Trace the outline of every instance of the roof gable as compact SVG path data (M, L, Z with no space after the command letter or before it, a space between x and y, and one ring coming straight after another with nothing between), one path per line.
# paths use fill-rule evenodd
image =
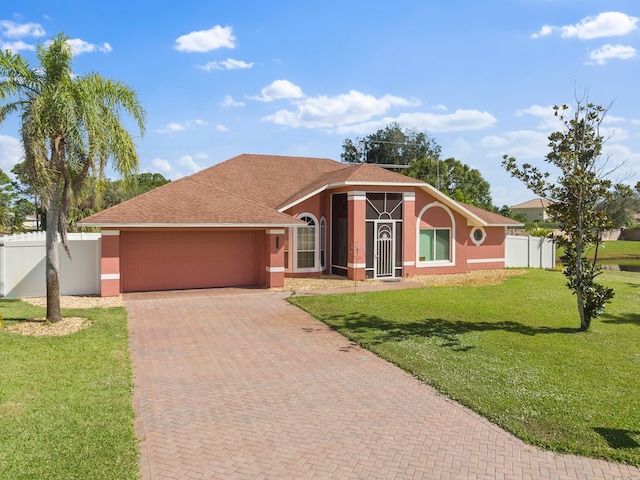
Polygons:
M77 223L81 226L287 226L302 223L282 211L326 189L347 185L359 185L363 187L375 185L401 185L410 188L421 188L452 207L474 224L493 225L519 225L520 223L482 209L454 201L425 182L369 164L347 165L329 159L301 157L243 154L163 186L93 215Z
M371 185L408 185L416 186L425 185L427 184L419 180L368 164L348 165L340 164L342 168L327 172L304 187L300 190L295 192L279 205L279 210L282 211L309 197L316 193L329 188L333 188L346 185L355 184L364 186Z

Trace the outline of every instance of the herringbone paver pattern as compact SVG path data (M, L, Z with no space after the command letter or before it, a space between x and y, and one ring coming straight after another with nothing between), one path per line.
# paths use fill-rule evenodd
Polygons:
M557 455L530 447L472 412L447 399L390 364L349 342L334 331L283 301L284 294L260 291L221 290L125 295L129 318L135 386L136 431L141 441L141 480L193 479L285 479L310 478L363 479L623 479L640 478L640 469L575 456Z

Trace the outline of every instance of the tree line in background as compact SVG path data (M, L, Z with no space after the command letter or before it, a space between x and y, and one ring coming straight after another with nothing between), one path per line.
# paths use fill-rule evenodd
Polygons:
M108 179L100 180L92 176L88 177L80 192L76 195L69 212L67 224L70 231L77 231L76 222L92 214L120 203L170 182L161 173L137 173L121 179L113 180ZM24 163L18 163L12 168L11 173L15 179L11 180L7 174L0 168L0 233L16 233L45 230L46 220L46 212L42 203L42 195L30 184L25 172Z
M482 176L480 172L454 158L441 159L441 148L431 136L412 128L404 129L395 122L364 138L346 139L343 143L342 161L346 163L369 163L384 166L398 172L428 183L455 200L489 210L495 211L490 193L490 185Z
M489 182L484 179L480 172L452 157L442 159L440 145L429 135L412 128L403 129L398 123L393 122L374 133L362 138L345 139L343 143L342 161L350 164L365 163L375 164L428 183L455 200L485 209L528 224L526 216L521 213L513 213L509 205L497 206L493 205ZM640 212L640 181L633 188L623 183L609 185L609 195L600 200L600 206L606 213L611 223L611 229L634 226L636 222L634 215ZM538 232L547 233L557 226L557 221L549 225L526 225Z

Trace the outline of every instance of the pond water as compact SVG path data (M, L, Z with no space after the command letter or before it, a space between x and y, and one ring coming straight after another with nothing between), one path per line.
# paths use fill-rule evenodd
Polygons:
M603 270L626 271L640 273L640 260L611 260L609 261L598 262L601 264Z

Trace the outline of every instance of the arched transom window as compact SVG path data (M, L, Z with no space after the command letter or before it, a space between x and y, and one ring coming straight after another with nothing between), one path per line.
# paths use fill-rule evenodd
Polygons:
M299 270L316 269L317 232L317 220L311 215L305 214L298 218L307 223L307 225L297 227L296 236L296 268Z

